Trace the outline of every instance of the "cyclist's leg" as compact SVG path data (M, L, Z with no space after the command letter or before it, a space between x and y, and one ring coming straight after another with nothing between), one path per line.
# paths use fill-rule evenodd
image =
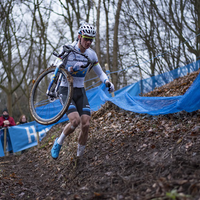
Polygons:
M64 126L63 132L66 136L72 133L80 123L80 117L78 112L76 111L68 114L69 122L65 127Z
M77 157L81 157L83 155L85 147L86 147L86 145L88 137L89 128L90 122L91 117L89 115L83 114L81 117L81 132L79 134L78 141L77 156Z
M75 128L79 125L80 121L80 117L78 113L78 112L74 111L76 112L73 112L69 114L68 113L69 122L64 128L60 136L57 138L56 139L53 146L51 151L51 155L54 159L58 158L60 150L65 139L68 135L74 132Z
M83 87L82 92L82 98L78 100L81 101L77 104L78 106L79 113L81 116L81 131L79 135L78 142L77 156L82 156L84 152L85 147L87 142L89 129L91 116L89 103L85 92L85 90Z
M66 135L66 136L73 132L75 129L80 123L80 116L77 110L76 103L76 90L75 90L70 104L68 109L66 113L69 119L69 124L66 125L63 131L64 135ZM63 103L64 102L67 96L66 95L68 91L68 88L66 87L60 87L60 90L59 91L61 95L62 99ZM58 141L59 143L59 140Z
M74 92L73 98L67 112L67 115L69 119L69 122L65 127L59 138L54 142L59 144L57 145L62 145L65 138L65 137L73 132L74 132L75 128L81 123L81 131L79 135L79 141L77 153L77 156L82 156L84 151L88 136L89 127L90 123L90 108L84 88L83 89L77 88L79 89L75 89ZM60 147L57 154L56 155L58 158L59 152L61 147Z
M91 116L84 114L81 116L81 131L79 135L78 142L80 145L86 145L87 140L88 136L89 129Z
M69 119L69 123L66 125L61 134L55 141L51 151L51 155L54 159L58 158L60 150L65 139L67 135L71 134L80 123L80 118L79 114L76 109L75 103L73 97L71 101L71 102L66 114L67 114ZM66 96L68 89L67 87L60 87L59 93L60 92L61 101L64 102L67 96Z

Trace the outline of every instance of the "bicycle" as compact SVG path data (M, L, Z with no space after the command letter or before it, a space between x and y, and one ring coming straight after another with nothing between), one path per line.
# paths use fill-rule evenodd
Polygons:
M72 46L63 46L63 52L60 54L53 52L53 55L57 57L55 63L41 73L34 82L30 94L29 101L29 105L30 111L35 121L41 124L45 125L49 125L55 123L61 119L66 112L70 104L73 94L73 78L70 74L65 68L67 62L70 55L71 54L82 56L87 60L87 63L80 67L85 68L89 67L89 71L91 70L94 64L88 57L82 53L78 51ZM68 92L66 100L63 102L62 98L62 94L59 94L59 89L62 78L63 79L68 82Z

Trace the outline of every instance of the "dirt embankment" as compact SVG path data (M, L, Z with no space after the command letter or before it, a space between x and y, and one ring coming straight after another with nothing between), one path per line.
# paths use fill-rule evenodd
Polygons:
M65 124L61 124L54 126L43 140L40 148L33 148L21 155L11 156L0 158L0 199L65 199L80 199L84 200L95 199L110 199L114 200L135 199L141 200L148 199L199 199L200 193L200 111L189 113L183 111L178 113L158 116L143 115L123 110L108 102L98 111L93 113L91 123L89 138L83 159L77 160L76 156L77 139L79 131L79 127L75 133L66 139L59 156L58 160L53 160L50 155L50 150L55 139L60 133ZM158 89L144 96L172 96L184 94L199 72L188 75Z

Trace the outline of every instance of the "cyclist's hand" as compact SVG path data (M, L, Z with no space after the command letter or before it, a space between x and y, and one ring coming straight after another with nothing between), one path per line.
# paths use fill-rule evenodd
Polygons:
M115 88L114 90L114 85L110 82L108 81L104 84L106 84L106 87L108 87L108 91L110 92L114 92Z
M79 71L83 69L85 68L81 68L85 65L84 64L83 62L78 62L72 67L74 72Z

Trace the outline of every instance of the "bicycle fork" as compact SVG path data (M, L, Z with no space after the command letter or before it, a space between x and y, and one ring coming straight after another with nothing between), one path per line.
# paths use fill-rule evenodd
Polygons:
M51 76L51 81L47 89L46 94L46 95L51 97L52 98L57 98L57 94L61 81L63 75L62 74L61 72L59 75L59 77L57 81L56 80L56 85L54 89L53 90L52 92L51 89L53 85L53 83L54 83L57 76L57 75L60 65L55 65L57 66L52 77ZM57 64L57 63L62 61L61 57L60 59L59 57L57 60L56 58L55 64Z

